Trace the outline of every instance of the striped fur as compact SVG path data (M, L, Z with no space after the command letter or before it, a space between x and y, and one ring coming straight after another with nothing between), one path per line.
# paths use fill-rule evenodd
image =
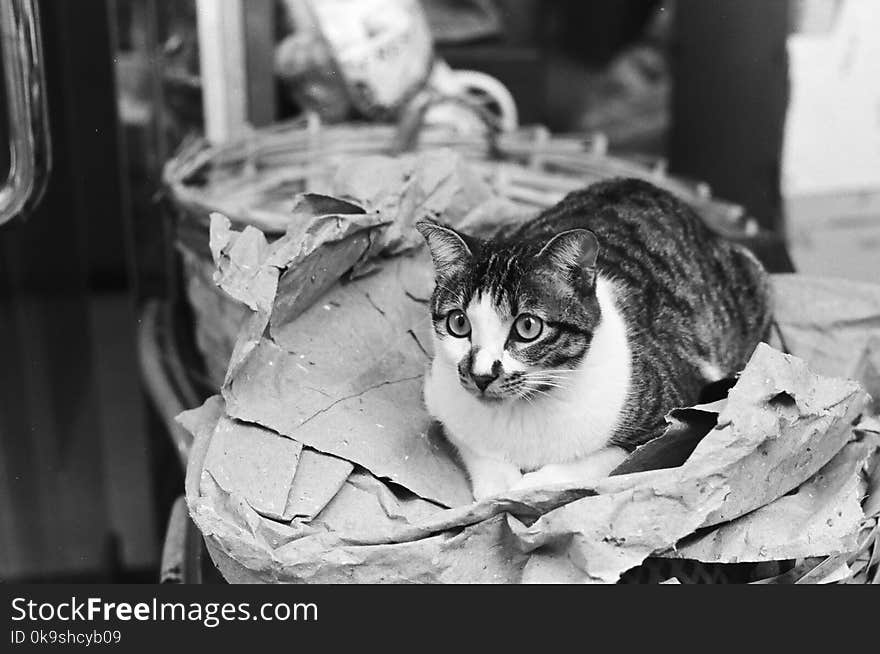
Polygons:
M435 358L426 382L426 402L431 413L443 423L471 473L491 460L510 467L504 474L491 473L509 487L519 473L555 464L576 462L614 446L629 450L657 436L663 431L668 410L695 403L704 384L740 371L771 321L767 274L749 252L714 235L684 202L644 181L627 179L602 182L567 196L562 202L505 236L487 240L473 238L428 221L418 224L434 256L437 284L430 304L435 334ZM518 325L535 326L535 319L543 326L538 337L527 341ZM465 314L456 323L448 323L451 311ZM499 492L499 484L487 484L483 491ZM466 337L450 332L470 328ZM517 324L518 316L535 316ZM611 324L621 333L610 335ZM592 342L602 334L601 346ZM550 433L542 425L554 425Z

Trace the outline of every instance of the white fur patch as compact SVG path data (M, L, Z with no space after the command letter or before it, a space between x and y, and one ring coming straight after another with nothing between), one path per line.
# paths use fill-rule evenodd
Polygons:
M465 344L437 343L435 334L435 352L448 349L433 360L425 381L424 396L429 413L443 424L452 443L481 456L511 463L527 472L548 464L574 461L604 448L616 429L630 389L631 355L624 321L615 304L615 291L612 282L600 277L597 281L597 296L603 315L586 356L563 388L554 389L551 396L536 395L531 401L518 400L493 403L481 401L459 384L453 347L467 349L467 339L457 339ZM502 324L494 310L482 299L467 309L473 333L481 342L476 344L490 348L480 364L491 363L502 353L509 327ZM505 332L500 340L496 337L502 328ZM485 328L486 339L481 335Z
M482 375L490 374L495 361L506 362L504 347L511 327L511 321L503 322L494 307L490 297L486 295L475 295L467 308L466 313L471 324L471 345L476 348L476 353L473 363L473 370L475 374ZM505 366L505 370L510 371L509 367Z

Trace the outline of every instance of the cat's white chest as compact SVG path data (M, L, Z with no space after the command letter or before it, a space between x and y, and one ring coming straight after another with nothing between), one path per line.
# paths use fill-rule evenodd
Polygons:
M588 353L562 389L554 389L550 397L539 395L530 399L496 403L479 400L461 386L454 365L436 356L426 376L424 396L429 413L444 425L446 433L454 445L467 447L480 455L509 462L527 471L552 463L570 462L605 448L620 421L630 391L631 355L625 324L614 303L614 289L608 281L600 278L597 283L597 294L603 317L593 337Z

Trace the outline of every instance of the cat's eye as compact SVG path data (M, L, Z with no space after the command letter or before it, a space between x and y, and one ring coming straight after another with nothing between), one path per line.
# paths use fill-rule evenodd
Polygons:
M461 338L467 337L470 334L471 328L469 320L463 311L459 310L452 310L447 316L447 329L449 333L456 337Z
M543 321L536 316L529 314L522 314L516 320L514 324L514 332L516 337L522 341L532 341L539 337L543 329Z

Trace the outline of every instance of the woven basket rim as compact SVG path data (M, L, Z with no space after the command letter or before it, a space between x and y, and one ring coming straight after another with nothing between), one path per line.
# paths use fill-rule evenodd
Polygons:
M500 194L538 208L550 207L564 193L586 185L582 178L597 177L635 177L647 180L677 195L693 206L716 231L730 237L757 234L757 223L740 205L713 197L707 184L666 174L665 160L658 158L613 155L607 152L607 141L601 134L589 133L552 134L546 127L539 125L526 126L491 137L480 134L461 135L449 126L427 126L422 128L415 150L450 149L460 154L487 178L499 180ZM275 221L259 221L246 209L223 197L209 186L194 182L195 175L215 167L239 168L244 173L261 172L253 180L268 185L273 182L305 180L312 174L324 170L336 158L350 156L408 154L393 151L398 127L393 125L369 123L323 124L309 119L299 118L253 131L237 139L218 145L201 138L188 139L164 166L162 180L169 195L178 206L206 221L209 213L215 211L223 213L237 224L254 224L269 232L283 231L284 215L279 213Z

